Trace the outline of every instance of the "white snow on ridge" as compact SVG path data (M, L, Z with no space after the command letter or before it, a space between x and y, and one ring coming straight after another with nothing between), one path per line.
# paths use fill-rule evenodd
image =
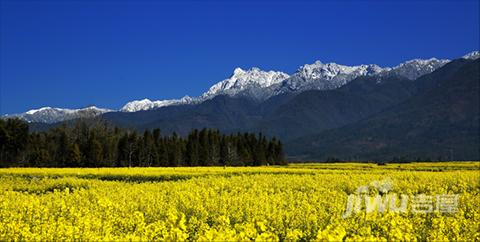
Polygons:
M145 110L149 110L162 107L174 105L189 104L193 102L192 98L188 96L184 96L183 98L179 99L162 100L152 101L150 99L136 100L129 102L123 106L120 110L120 111L125 112L135 112Z
M285 73L276 71L263 71L256 67L252 67L252 68L248 70L244 70L240 68L235 68L232 76L214 85L206 92L202 95L202 99L208 99L218 95L228 95L233 96L242 92L248 89L255 88L265 88L277 83L279 83L289 77L289 75Z
M293 92L316 89L317 90L327 90L339 88L354 79L360 76L373 75L389 70L389 68L382 68L377 65L372 64L366 65L350 66L342 65L335 63L323 63L317 60L314 64L306 64L302 66L289 78L285 80L279 85L273 88L273 92L270 96L288 92Z
M26 114L31 115L32 115L38 112L44 111L50 109L54 109L50 107L43 107L38 109L33 109L26 112Z
M468 59L473 60L480 58L480 52L478 51L475 51L471 52L461 57L464 59Z
M368 65L350 66L342 65L335 63L323 63L318 60L312 64L308 64L301 66L298 70L296 74L303 77L307 79L317 79L330 80L344 76L343 79L349 79L353 77L378 73L385 69L373 64Z
M447 59L441 59L431 58L429 59L415 59L407 61L396 66L390 69L389 73L393 73L407 78L411 80L414 80L419 77L423 75L428 74L432 72L441 67L451 61Z
M37 109L33 109L28 111L24 113L7 115L3 116L6 118L19 118L24 120L28 122L33 122L52 123L64 121L79 118L89 118L97 116L105 113L115 111L108 109L98 108L94 106L89 106L89 107L78 109L55 108L49 107L44 107Z

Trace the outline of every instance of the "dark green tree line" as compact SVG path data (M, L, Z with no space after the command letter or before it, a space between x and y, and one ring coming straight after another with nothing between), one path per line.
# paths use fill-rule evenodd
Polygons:
M274 138L268 138L260 134L256 135L251 133L222 134L217 130L210 129L194 130L184 137L175 134L163 135L159 129L146 130L140 134L136 131L111 126L104 122L88 123L80 120L74 124L62 125L44 132L37 132L29 133L28 124L18 119L0 119L0 166L73 167L114 167L137 166L252 166L285 164L285 160L282 143Z

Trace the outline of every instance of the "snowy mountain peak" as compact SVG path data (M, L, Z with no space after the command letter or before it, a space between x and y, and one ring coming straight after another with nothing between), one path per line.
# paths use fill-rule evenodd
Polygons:
M196 99L193 98L187 95L186 95L180 99L180 102L183 103L191 103L195 101Z
M28 122L33 122L52 123L64 121L79 118L89 118L94 117L114 110L98 108L94 106L85 107L85 108L77 109L68 109L60 108L44 107L37 109L33 109L26 112L18 114L6 115L3 117L10 118L19 118L24 120Z
M296 74L306 79L315 79L328 80L337 79L343 81L347 81L352 79L358 76L365 75L370 75L378 73L384 70L380 67L372 64L368 65L350 66L342 65L335 63L323 63L318 60L312 64L308 64L301 66L298 70Z
M214 97L214 96L223 94L232 96L248 90L248 89L259 88L265 88L277 83L279 83L290 76L286 73L274 71L264 71L256 67L253 67L247 70L242 69L238 67L234 69L233 75L229 78L215 84L205 93L202 96L203 99L208 99Z
M474 60L480 58L480 52L478 51L475 51L471 52L467 54L462 57L463 59L467 59Z
M120 111L125 112L136 112L138 111L154 109L162 107L174 105L189 104L195 101L194 100L194 99L188 96L185 96L180 99L176 99L162 100L152 101L148 98L140 100L136 100L129 102L123 106L120 110Z
M308 90L327 90L339 88L354 79L360 76L380 74L379 73L390 70L389 68L382 68L375 64L352 66L342 65L335 63L324 63L318 60L311 64L306 64L302 66L289 78L285 80L274 88L271 94L266 96L272 96L284 93Z
M114 110L98 108L95 106L88 106L88 107L77 109L56 108L48 107L44 107L37 109L33 109L26 112L25 114L31 115L35 114L51 112L59 112L72 113L86 111L103 112L109 112Z
M76 110L79 111L95 111L106 112L110 112L114 110L109 109L99 108L93 105L92 106L88 106L84 108Z
M421 76L432 72L441 67L451 60L443 59L431 58L429 59L416 59L410 60L400 64L397 66L393 67L390 73L405 77L411 80L415 80L417 78Z
M124 105L120 110L120 111L127 112L135 112L137 111L149 109L153 107L154 105L152 101L150 99L146 98L144 99L131 101Z
M33 109L26 112L26 114L31 115L36 114L34 113L45 111L50 109L54 109L50 107L43 107L38 109Z
M415 59L409 60L405 62L400 64L400 66L405 65L429 65L433 63L448 62L450 61L448 60L443 60L445 59L440 60L436 58L432 58L428 59Z
M240 75L246 72L242 69L243 68L238 67L234 69L233 76Z

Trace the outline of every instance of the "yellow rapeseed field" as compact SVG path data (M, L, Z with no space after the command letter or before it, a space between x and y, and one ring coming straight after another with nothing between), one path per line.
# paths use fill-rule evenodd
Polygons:
M210 167L176 168L18 168L0 169L0 241L50 241L54 240L81 241L149 241L153 240L172 241L359 241L425 240L434 241L454 240L463 241L480 241L480 162L451 162L447 163L422 163L377 165L373 164L300 164L281 167ZM409 198L406 211L378 210L367 212L365 207L345 217L350 194L361 198L361 188L369 189L362 199L378 196L384 198L392 194ZM437 209L439 205L438 195L458 195L458 203L447 213ZM431 205L432 211L421 213L414 212L414 198L421 194L433 197L425 206Z

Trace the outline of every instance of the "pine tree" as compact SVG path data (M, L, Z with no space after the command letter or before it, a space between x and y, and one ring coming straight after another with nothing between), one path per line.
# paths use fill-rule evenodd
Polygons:
M158 144L160 140L161 134L161 130L157 128L153 130L153 139L156 146L158 146Z
M126 149L128 164L129 167L133 166L135 161L136 161L137 143L137 136L136 132L132 132L128 137L126 147Z
M78 144L74 143L69 147L68 152L67 158L67 162L66 164L71 167L76 167L81 166L82 160L82 155L79 147Z
M210 158L209 151L209 145L208 134L206 129L202 129L199 134L199 147L198 151L199 155L199 165L204 166L210 165L209 164L209 156Z
M9 139L8 135L7 130L5 127L5 121L2 119L0 119L0 161L3 161L5 157L5 153L7 148L7 142ZM0 167L2 166L0 163Z
M224 136L222 136L220 143L220 159L219 161L220 165L224 165L224 166L231 163L231 162L229 159L229 148L230 148L226 137Z
M100 162L104 161L102 159L103 152L102 151L102 147L101 143L97 140L95 133L96 132L92 130L90 133L88 141L87 140L86 150L85 155L86 153L86 166L91 167L98 167Z
M118 141L117 146L117 155L116 157L117 163L114 165L118 167L122 166L126 166L128 162L127 148L128 144L128 134L124 134Z
M68 159L68 150L70 145L68 139L65 129L65 126L58 128L58 133L59 133L56 144L57 144L57 151L55 157L56 163L57 161L57 166L64 166L70 162Z
M199 164L198 143L198 139L196 139L195 134L190 134L187 140L186 151L185 157L186 165L191 166L196 166Z

